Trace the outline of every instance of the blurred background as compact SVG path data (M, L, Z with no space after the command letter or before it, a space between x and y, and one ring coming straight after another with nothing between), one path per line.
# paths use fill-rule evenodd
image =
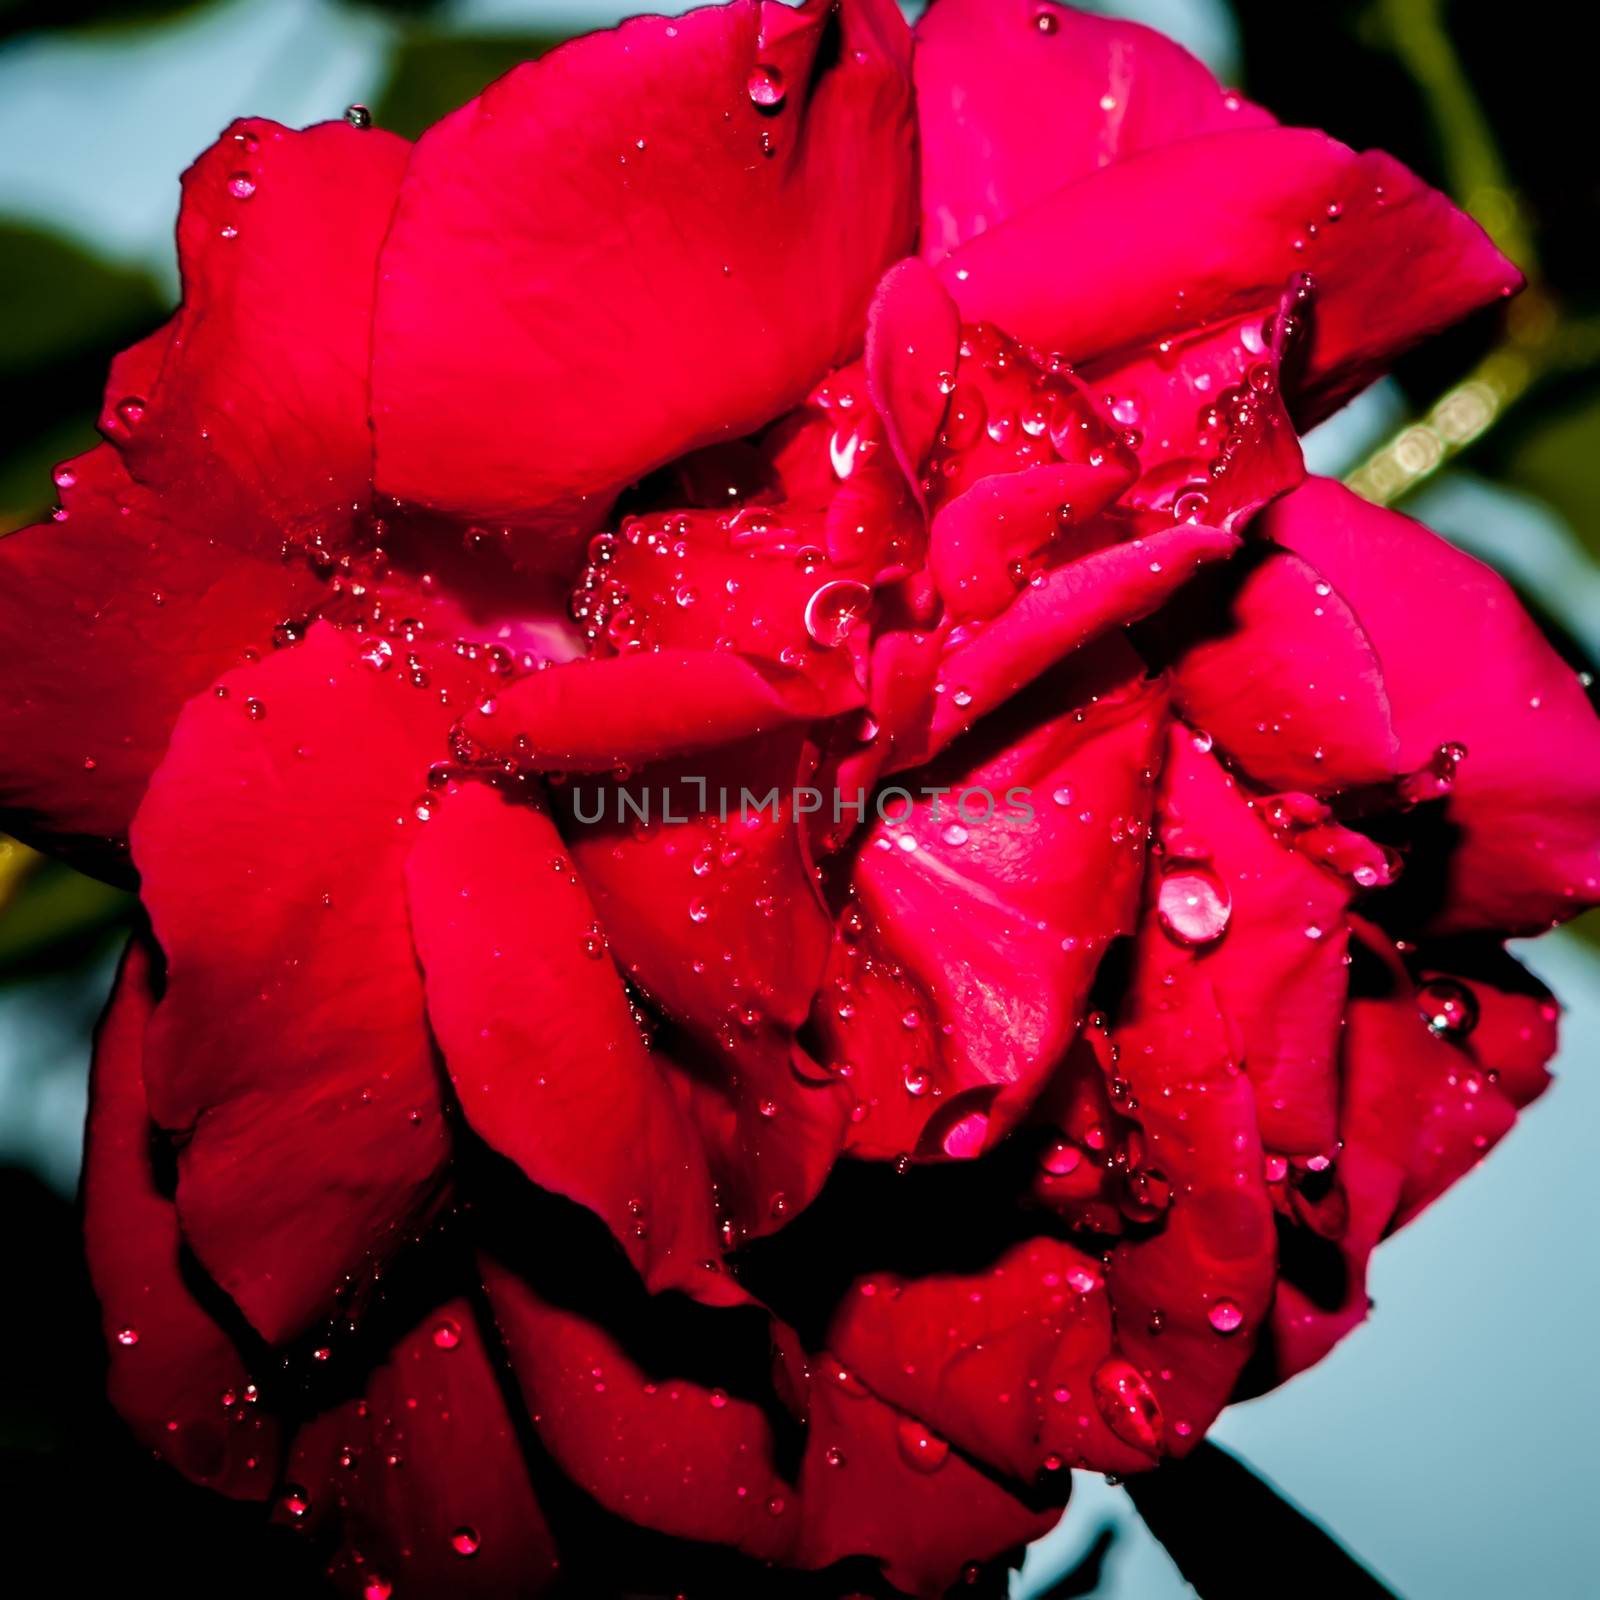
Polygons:
M1588 114L1593 65L1564 8L1534 0L1515 9L1459 1L1130 0L1103 8L1164 28L1287 122L1319 125L1354 146L1383 145L1471 210L1530 276L1527 295L1429 348L1310 439L1310 463L1418 516L1505 572L1577 667L1600 658L1600 277L1600 176ZM1569 1006L1556 1086L1485 1166L1378 1255L1373 1286L1379 1314L1321 1366L1272 1396L1230 1410L1215 1435L1411 1600L1600 1595L1600 1531L1591 1510L1600 1482L1590 1443L1600 1429L1600 1384L1594 1373L1597 1203L1587 1169L1600 1136L1600 925L1594 918L1517 952ZM181 171L236 113L305 125L366 102L379 123L411 136L517 61L638 7L597 0L0 0L0 386L12 418L0 435L0 533L49 509L52 464L87 447L108 358L162 320L177 293L172 232ZM129 899L0 838L0 1404L0 1495L10 1583L23 1548L52 1561L69 1593L141 1577L171 1594L284 1595L299 1586L268 1559L241 1561L230 1523L124 1441L100 1403L97 1321L80 1265L74 1207L90 1037L130 915ZM1120 1490L1081 1476L1065 1523L1031 1553L1016 1595L1157 1600L1190 1592ZM1217 1522L1215 1539L1255 1536L1242 1507L1239 1527ZM1313 1575L1285 1565L1284 1587L1318 1590Z

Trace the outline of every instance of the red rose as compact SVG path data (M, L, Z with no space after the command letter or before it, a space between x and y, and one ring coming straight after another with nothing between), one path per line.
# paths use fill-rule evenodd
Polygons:
M1556 1008L1501 947L1600 900L1600 734L1584 693L1496 577L1415 524L1304 475L1297 438L1413 343L1519 283L1476 226L1389 158L1277 125L1156 34L1029 0L938 0L913 42L891 0L807 0L637 20L520 68L410 146L379 129L236 122L184 177L181 310L113 366L100 447L60 469L61 511L1 544L6 825L139 886L150 924L129 953L98 1045L86 1181L88 1249L110 1336L112 1397L139 1437L191 1477L303 1526L343 1587L365 1596L670 1591L686 1571L715 1594L779 1583L763 1566L934 1595L1050 1526L1075 1466L1128 1474L1190 1451L1230 1396L1311 1363L1364 1314L1367 1254L1478 1159L1544 1084Z

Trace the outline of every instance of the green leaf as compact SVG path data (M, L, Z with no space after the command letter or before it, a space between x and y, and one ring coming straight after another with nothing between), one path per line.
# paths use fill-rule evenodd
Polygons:
M1513 442L1503 465L1508 481L1542 499L1560 513L1590 554L1600 557L1600 455L1594 444L1600 436L1600 387L1590 387L1586 391L1564 396L1560 404L1541 407L1535 426L1527 427Z
M0 918L0 976L8 976L18 969L50 964L60 965L71 953L80 953L130 923L136 902L134 895L89 878L61 864L47 861L39 864L21 885Z
M54 498L49 469L56 463L93 446L99 399L111 357L156 326L165 311L165 297L149 274L96 257L64 237L16 222L0 219L0 261L4 261L5 293L0 298L0 380L14 397L13 416L0 459L0 531L42 516Z
M97 258L65 238L17 222L0 220L0 258L5 264L6 293L0 308L0 375L11 380L29 371L145 333L162 315L163 297L149 274ZM94 406L94 395L85 396L86 408Z
M445 34L426 29L413 29L391 58L390 75L373 108L376 123L413 139L433 123L466 102L494 80L521 63L537 58L564 37L547 33L489 34Z

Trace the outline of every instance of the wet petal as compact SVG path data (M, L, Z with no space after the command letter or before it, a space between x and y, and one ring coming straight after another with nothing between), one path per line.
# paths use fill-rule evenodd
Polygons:
M383 261L374 374L379 483L387 493L463 515L514 521L598 522L616 489L691 447L750 431L799 401L828 368L853 354L877 277L908 248L915 228L908 36L889 0L811 0L798 14L777 4L708 7L677 19L643 18L572 42L514 71L429 131L417 145Z
M1197 524L1182 524L1150 535L1112 544L1038 574L1000 615L968 640L947 651L941 662L929 735L930 748L938 750L1050 668L1106 630L1146 617L1193 575L1199 565L1231 555L1239 547L1236 535Z
M133 848L147 908L168 964L168 986L149 1030L145 1067L155 1121L188 1137L178 1157L178 1213L186 1241L260 1332L274 1341L292 1337L328 1311L349 1277L368 1278L425 1220L438 1199L447 1146L420 981L407 924L402 869L430 759L444 744L446 712L422 692L357 662L343 637L319 624L300 646L224 677L225 698L205 694L187 706L134 825Z
M1518 288L1522 279L1472 221L1383 152L1355 153L1314 130L1260 128L1243 132L1210 134L1151 149L1057 191L950 256L938 270L967 320L993 320L1017 338L1084 364L1189 331L1202 319L1221 319L1243 305L1270 305L1300 272L1314 278L1311 324L1290 392L1292 411L1302 427L1326 415L1417 341ZM1105 218L1140 220L1108 228Z
M102 424L138 481L188 502L212 520L207 531L221 542L276 556L283 542L337 544L370 499L372 452L367 383L378 250L391 218L410 146L392 134L334 121L296 132L254 117L234 122L185 174L178 240L184 301L157 372L145 374L146 388L109 397ZM139 376L126 368L113 379Z
M942 422L957 365L960 324L956 308L932 271L914 258L891 269L880 286L868 320L866 362L873 403L886 422L891 446L907 479L914 487Z
M470 735L495 751L519 752L534 769L598 772L708 749L796 722L836 714L860 703L860 694L846 672L829 672L824 680L735 653L708 649L643 651L556 666L519 679L467 720Z
M275 1520L337 1538L339 1548L328 1569L338 1588L363 1600L386 1600L392 1595L536 1596L554 1588L559 1565L556 1543L535 1495L517 1431L521 1420L510 1414L498 1374L476 1325L473 1302L458 1297L440 1305L404 1334L366 1380L360 1395L312 1419L296 1435Z
M1390 781L1403 770L1382 663L1362 623L1348 603L1316 569L1295 555L1279 552L1224 573L1188 615L1174 607L1175 631L1191 626L1197 636L1186 646L1178 641L1173 672L1174 698L1190 722L1204 731L1255 780L1267 786L1321 793Z
M924 249L940 256L1056 189L1140 151L1202 133L1271 124L1270 115L1221 88L1202 64L1172 40L1134 22L1087 14L1046 0L940 0L917 25L916 80L921 129Z
M93 871L125 877L127 829L184 703L242 660L246 647L265 648L275 624L316 604L318 586L303 569L222 548L203 504L151 491L132 480L111 446L101 446L57 469L65 517L0 539L0 634L5 638L5 694L0 697L0 736L8 753L0 793L8 830L66 852Z
M535 1183L587 1206L602 1217L653 1289L679 1287L714 1302L739 1298L735 1285L707 1266L718 1254L710 1177L697 1135L667 1080L667 1071L643 1041L609 954L604 929L551 820L541 806L508 803L479 785L468 785L447 795L406 861L411 923L426 981L429 1017L467 1119L491 1145L512 1158Z
M1262 1139L1271 1151L1307 1155L1330 1151L1336 1139L1337 1091L1335 1066L1347 990L1345 914L1353 888L1271 833L1260 806L1182 726L1173 729L1161 784L1160 829L1166 859L1155 889L1155 914L1168 944L1185 950L1208 981L1239 1049L1254 1097ZM1192 914L1184 912L1185 898L1202 902Z
M816 1008L816 1026L835 1070L845 1065L857 1104L851 1145L864 1153L976 1156L1013 1128L1063 1056L1077 1029L1090 983L1111 940L1135 926L1152 793L1146 777L1159 760L1166 697L1125 650L1107 646L1039 685L1027 702L999 712L938 762L902 775L878 797L879 817L851 864L840 946Z
M572 786L570 846L621 968L674 1027L667 1049L708 1153L731 1237L769 1232L802 1210L821 1186L842 1144L847 1098L838 1084L797 1068L793 1036L805 1019L827 958L830 929L812 880L797 812L803 738L798 730L745 742L686 766L657 765L622 786ZM636 805L625 811L621 797L629 793Z
M281 1439L276 1419L265 1412L246 1357L195 1295L183 1271L178 1217L152 1166L152 1131L141 1069L145 1031L156 1004L155 958L141 941L131 945L96 1042L84 1182L84 1227L89 1270L101 1307L110 1361L109 1398L142 1443L194 1481L241 1499L264 1499L275 1483Z
M1264 531L1313 567L1353 612L1380 660L1403 772L1426 768L1443 746L1462 746L1443 806L1447 833L1409 863L1406 877L1420 896L1394 913L1444 928L1537 931L1600 901L1600 722L1573 670L1557 656L1501 577L1409 518L1371 505L1329 480L1314 480L1268 512Z
M1545 1064L1555 1052L1557 1009L1547 993L1508 962L1472 978L1425 966L1416 984L1403 975L1388 995L1355 999L1350 1006L1342 1063L1341 1152L1333 1172L1347 1219L1334 1242L1318 1237L1307 1227L1291 1227L1285 1234L1283 1274L1274 1311L1272 1355L1280 1379L1319 1360L1368 1314L1367 1269L1371 1251L1386 1235L1409 1220L1475 1165L1513 1126L1517 1113L1548 1085ZM1438 992L1441 982L1464 1001L1469 1025L1443 1024Z

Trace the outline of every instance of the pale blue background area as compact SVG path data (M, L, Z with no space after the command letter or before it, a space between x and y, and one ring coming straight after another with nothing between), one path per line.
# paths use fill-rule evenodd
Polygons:
M1600 1110L1593 1041L1600 1038L1600 959L1575 940L1557 936L1521 952L1569 1005L1556 1086L1485 1166L1379 1253L1372 1278L1378 1313L1323 1364L1278 1393L1230 1411L1215 1435L1322 1520L1410 1600L1573 1600L1600 1594L1600 1530L1593 1442L1600 1433L1600 1385L1595 1372L1597 1202L1592 1174ZM0 211L76 234L99 250L173 278L171 232L178 173L235 113L261 114L298 124L338 115L348 101L374 98L390 33L384 20L319 0L236 0L161 28L72 41L20 42L0 51ZM27 1160L58 1188L71 1189L83 1109L88 1029L110 975L105 971L0 993L0 1160ZM1574 555L1569 533L1548 511L1457 472L1432 486L1411 509L1512 573L1591 647L1600 650L1600 579ZM1101 1594L1120 1600L1159 1600L1189 1592L1118 1490L1084 1477L1062 1527L1034 1551L1017 1592L1033 1597L1083 1550L1106 1519L1119 1526ZM1236 36L1222 0L1148 0L1116 8L1169 28L1228 75ZM630 7L577 0L459 0L450 17L462 29L612 21ZM1399 397L1381 387L1315 437L1308 452L1317 471L1338 471L1396 421ZM1285 1571L1284 1592L1304 1592L1305 1574ZM1218 1538L1252 1537L1244 1528L1218 1528Z

